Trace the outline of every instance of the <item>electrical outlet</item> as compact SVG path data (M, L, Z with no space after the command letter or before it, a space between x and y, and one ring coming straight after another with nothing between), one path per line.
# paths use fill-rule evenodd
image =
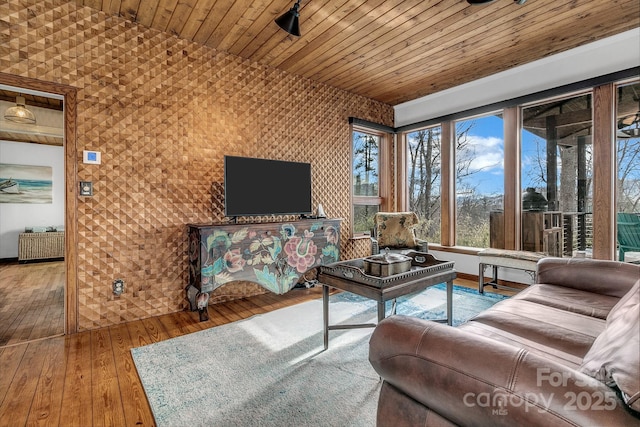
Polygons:
M121 279L115 279L113 282L113 293L116 295L121 295L124 291L124 281Z

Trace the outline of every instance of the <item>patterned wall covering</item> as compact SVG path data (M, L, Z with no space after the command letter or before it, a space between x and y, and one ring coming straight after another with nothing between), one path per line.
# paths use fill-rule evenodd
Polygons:
M279 71L163 33L62 0L4 0L0 2L0 72L78 87L77 180L94 181L94 197L78 199L78 259L79 331L177 311L186 307L184 288L187 282L187 237L185 223L224 221L222 200L223 158L225 154L311 162L313 174L313 204L321 203L329 216L344 218L341 241L343 257L351 257L368 249L366 244L349 240L349 116L389 125L394 124L392 107ZM102 151L102 165L82 165L82 149ZM110 285L115 278L124 279L126 292L114 298ZM256 287L248 284L235 291L224 291L230 295L256 292ZM287 190L287 182L279 183L281 191Z

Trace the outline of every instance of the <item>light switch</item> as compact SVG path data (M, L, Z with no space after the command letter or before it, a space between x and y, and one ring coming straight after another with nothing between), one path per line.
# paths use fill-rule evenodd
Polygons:
M84 181L80 181L80 195L83 196L93 196L93 187L92 182Z

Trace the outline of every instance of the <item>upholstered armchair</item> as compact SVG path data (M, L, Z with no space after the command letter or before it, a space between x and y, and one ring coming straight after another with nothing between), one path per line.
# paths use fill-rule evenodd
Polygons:
M390 252L405 252L412 250L423 252L428 252L428 243L427 241L416 238L413 228L418 224L418 217L415 212L379 212L374 215L374 225L371 236L371 251L372 255L379 254L381 249L389 248Z

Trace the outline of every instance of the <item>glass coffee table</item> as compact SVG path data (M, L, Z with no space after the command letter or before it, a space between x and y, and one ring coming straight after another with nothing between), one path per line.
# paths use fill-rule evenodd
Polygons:
M391 312L395 313L395 298L420 291L440 283L446 283L447 315L446 319L438 320L451 325L452 319L452 303L453 281L456 277L454 262L437 260L432 254L412 251L404 254L411 258L411 267L408 271L383 277L367 275L364 271L364 258L343 261L321 266L318 275L318 281L323 287L323 313L324 335L324 348L328 349L328 334L330 330L375 327L374 323L339 325L329 325L329 288L331 287L356 294L377 301L378 322L384 319L386 314L385 303L390 300L394 301Z

